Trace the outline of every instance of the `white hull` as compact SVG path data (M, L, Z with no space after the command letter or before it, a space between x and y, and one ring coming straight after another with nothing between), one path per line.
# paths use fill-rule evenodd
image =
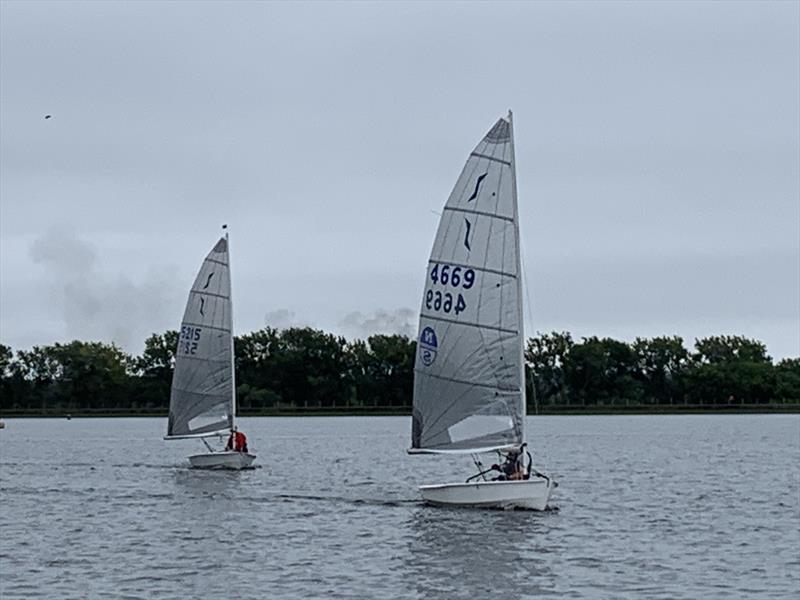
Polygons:
M507 509L518 508L544 511L550 495L552 484L551 480L543 478L536 477L528 480L518 481L485 481L477 482L429 485L419 486L423 499L426 503L439 506L449 506L495 508Z
M224 452L217 452L194 455L189 457L190 464L193 468L206 469L228 469L239 470L249 468L257 456L247 453L228 451Z

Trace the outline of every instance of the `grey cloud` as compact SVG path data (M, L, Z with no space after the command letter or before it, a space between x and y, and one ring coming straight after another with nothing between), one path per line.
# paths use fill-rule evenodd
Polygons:
M375 307L418 306L425 267L440 210L471 147L506 108L514 111L523 252L532 268L534 326L546 330L571 324L574 333L650 335L656 322L669 333L680 320L685 336L743 330L785 353L797 354L799 321L795 304L800 244L798 3L794 2L277 3L271 2L132 3L0 2L0 324L3 341L17 347L53 341L68 312L71 336L104 335L116 328L109 301L125 306L126 295L142 295L153 277L142 272L146 265L176 264L180 273L170 306L143 316L133 305L123 330L175 327L190 280L220 223L231 223L236 332L261 328L267 311L274 324L310 324L334 332L341 321L351 335L368 335ZM92 260L79 247L58 258L46 247L26 252L52 223L68 223L95 246ZM66 274L82 282L66 306L43 304L39 269L50 264L48 289L66 305ZM104 314L102 327L87 315Z
M653 321L680 322L688 318L712 321L725 320L744 323L772 318L797 319L800 311L800 257L790 252L765 252L746 256L718 256L696 255L684 257L646 256L623 257L613 260L602 258L589 258L579 261L562 261L534 267L530 286L534 311L543 320L555 320L570 314L575 321L601 322L614 326L632 323L646 324Z

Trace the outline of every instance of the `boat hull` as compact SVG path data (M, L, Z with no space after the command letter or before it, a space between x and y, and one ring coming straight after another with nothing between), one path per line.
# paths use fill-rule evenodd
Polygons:
M484 481L478 482L428 485L420 486L420 490L424 501L429 504L439 506L450 506L488 508L511 509L518 508L542 511L546 509L551 490L552 483L549 479L536 477L528 480L520 481Z
M238 470L250 468L256 456L252 454L240 452L224 451L226 452L214 452L190 456L189 460L192 467L200 469L225 469Z

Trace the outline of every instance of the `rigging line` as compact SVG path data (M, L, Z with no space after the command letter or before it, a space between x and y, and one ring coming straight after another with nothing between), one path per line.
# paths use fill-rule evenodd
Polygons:
M528 319L532 326L534 322L532 311L532 303L530 297L530 287L529 280L525 273L525 271L520 264L520 275L522 278L522 282L526 297L526 306ZM526 255L525 246L522 242L522 235L520 231L520 246L522 257L522 262L526 264L528 263Z
M520 265L520 273L522 285L525 291L526 308L529 323L533 326L534 322L532 310L532 303L530 297L530 285L522 265ZM531 367L532 385L532 391L534 402L535 415L539 414L538 396L536 390L536 374ZM522 243L522 234L520 230L519 242L522 256L521 261L526 264L528 263L525 251L525 247ZM527 361L525 355L525 345L526 341L523 338L523 367Z

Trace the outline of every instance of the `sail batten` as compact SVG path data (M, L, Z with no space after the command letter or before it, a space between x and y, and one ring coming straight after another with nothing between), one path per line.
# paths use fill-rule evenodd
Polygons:
M479 153L475 152L472 152L471 155L472 156L502 163L510 166L511 162L509 161Z
M459 263L454 261L449 264L452 266L458 266L465 269L472 269L476 271L480 271L493 274L511 278L516 278L516 274L488 268L475 265L470 265L463 263ZM429 267L433 262L434 264L438 261L429 260Z
M495 214L488 212L483 211L471 210L463 208L455 207L445 207L444 210L447 211L459 212L463 213L476 215L503 220L513 223L514 219L510 217L502 215Z
M432 377L453 383L460 383L478 387L484 387L490 389L496 390L500 393L514 393L518 392L518 388L505 388L499 387L495 384L486 384L470 380L460 379L453 377L448 377L426 373L424 374L427 376ZM415 368L415 372L425 373L422 371L417 371Z
M190 291L181 326L175 364L170 401L167 438L199 437L232 428L234 411L233 403L232 322L228 244L227 237L222 237L204 260Z
M496 327L488 325L466 321L464 320L461 321L453 319L449 319L422 312L421 315L427 319L444 323L448 323L457 324L463 327L473 327L481 329L489 329L500 332L516 335L519 331L515 330L505 329L501 327Z
M499 119L470 155L444 207L429 261L420 315L418 347L415 363L412 446L415 451L460 452L508 447L522 443L525 396L522 366L522 334L518 221L513 165L512 127L509 120Z

